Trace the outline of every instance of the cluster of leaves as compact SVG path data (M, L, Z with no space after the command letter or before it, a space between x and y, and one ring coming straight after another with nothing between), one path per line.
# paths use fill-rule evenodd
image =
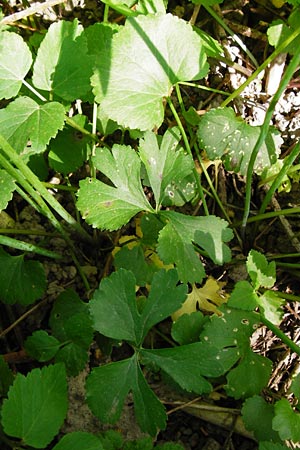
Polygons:
M97 229L115 231L136 218L137 235L114 253L115 272L100 282L89 303L84 303L74 291L66 290L55 300L50 316L48 329L35 331L25 342L26 352L45 366L33 370L26 375L12 373L4 360L0 359L0 391L4 399L1 410L1 423L8 446L18 445L12 438L20 439L22 447L45 448L57 436L68 409L67 377L77 375L88 363L90 346L95 336L107 338L111 346L126 342L132 351L129 358L91 369L86 382L87 402L92 412L104 423L115 424L120 417L126 397L131 393L138 423L151 437L138 442L124 443L118 434L93 435L85 432L67 433L52 450L82 449L151 449L157 431L166 427L167 417L165 408L148 384L147 371L159 370L184 391L209 395L217 379L229 396L244 401L243 419L260 442L260 450L284 449L283 439L299 440L299 416L285 398L270 406L260 395L269 380L272 367L271 360L252 352L249 339L264 318L276 325L281 319L281 301L271 289L275 282L275 264L269 264L263 255L251 250L246 263L250 281L237 282L229 299L218 303L210 317L196 308L200 292L195 283L201 283L206 275L201 255L216 264L224 264L232 259L228 243L234 236L226 221L213 215L191 216L177 211L185 204L200 199L199 179L189 147L180 144L187 139L181 122L160 134L154 133L164 122L166 101L172 109L172 91L182 82L202 79L209 71L207 56L218 57L223 50L214 39L177 17L166 13L165 1L138 1L133 11L127 3L104 1L127 17L124 25L97 23L84 29L78 20L52 23L41 40L32 35L27 44L14 28L0 28L0 99L8 100L7 106L0 110L0 212L6 209L15 190L41 213L45 215L70 243L70 239L48 205L78 230L78 225L51 196L40 181L52 169L67 177L88 161L92 176L79 180L76 207L86 223ZM219 108L209 112L202 118L184 111L187 124L195 127L195 140L211 160L221 159L227 169L246 174L252 150L261 132L260 127L252 127L236 116L232 108ZM9 254L0 249L0 300L6 304L30 305L44 294L46 287L46 277L41 263ZM257 174L277 161L282 140L272 128L260 150L253 169ZM165 348L147 348L147 337L152 328L172 315L175 319L171 332L174 346ZM104 138L117 130L129 131L136 145L115 144L110 148L97 140L96 132ZM89 117L81 113L70 118L67 113L78 98L88 107L94 103L93 135ZM3 244L53 257L58 256L45 249L0 237ZM297 18L291 15L289 25L281 24L284 39L297 25ZM295 398L299 398L297 378L290 389ZM176 450L181 447L172 443L157 448ZM192 300L194 310L186 314L187 302ZM193 284L193 291L188 295L188 284ZM260 410L259 422L252 417ZM251 385L244 383L250 376Z

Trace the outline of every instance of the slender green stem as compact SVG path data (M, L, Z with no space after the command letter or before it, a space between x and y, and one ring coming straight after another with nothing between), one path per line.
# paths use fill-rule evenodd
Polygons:
M256 68L258 65L257 61L253 55L249 50L241 39L231 30L216 12L209 6L207 6L203 5L208 12L219 24L233 39L241 48L248 56L253 63Z
M251 223L280 216L283 216L295 214L300 214L300 206L296 208L283 209L278 211L273 211L266 213L253 216L247 219L247 224ZM238 226L242 224L242 222L238 222L234 223L234 226Z
M277 47L274 51L253 73L249 78L226 99L222 102L221 107L225 107L234 99L240 95L243 91L252 81L256 79L259 74L281 53L285 51L289 44L300 35L300 29L295 30L284 42Z
M285 344L294 352L298 354L300 357L300 347L294 342L283 332L276 326L261 315L261 319L264 325L265 325Z
M189 82L179 82L178 84L180 85L187 86L203 90L208 91L213 93L217 93L226 96L230 95L228 92L216 89L198 84Z
M24 252L31 252L39 254L43 256L50 257L50 258L59 259L63 257L61 255L57 253L43 248L36 245L32 244L5 236L0 235L0 244L6 246L20 250Z
M170 98L168 96L167 100L170 108L173 114L178 126L182 136L185 146L186 149L188 153L192 159L193 161L193 157L192 153L186 133L179 116ZM209 215L208 209L206 203L205 198L200 180L200 178L195 166L193 166L193 173L199 195L202 200L204 206L206 215Z
M58 224L60 229L62 228L45 202L46 201L53 209L62 218L85 240L90 240L91 239L87 232L80 225L61 205L48 191L39 179L23 161L22 159L15 151L5 138L0 133L0 145L7 158L7 160L13 163L19 171L15 169L14 177L19 177L20 172L22 175L22 187L26 183L25 191L31 184L30 195L35 191L34 198L37 204L41 208L41 212L52 222L54 226L58 229ZM4 167L5 163L2 156L2 162Z
M109 5L107 4L105 4L104 9L103 22L106 23L108 22L109 10Z
M41 94L32 86L25 80L23 78L22 82L24 85L25 86L34 94L41 100L44 102L45 102L48 100Z
M71 118L70 117L66 117L66 123L73 128L77 130L83 134L88 136L94 141L98 142L98 139L96 135L90 132L83 127L82 127L78 124Z
M246 190L244 212L242 224L242 234L245 234L245 231L250 211L251 194L252 176L256 159L259 151L267 136L269 130L271 118L272 118L276 105L290 80L293 77L294 73L298 66L300 61L300 51L294 55L294 56L290 62L283 76L278 89L272 99L266 114L264 122L261 128L260 134L258 139L251 154L249 162L247 171L246 184ZM300 30L298 33L300 34Z
M300 152L300 143L299 141L289 155L285 157L283 165L280 171L277 175L272 184L267 192L265 197L259 210L259 214L263 214L264 213L266 208L275 192L281 184L286 176L288 171L299 154Z

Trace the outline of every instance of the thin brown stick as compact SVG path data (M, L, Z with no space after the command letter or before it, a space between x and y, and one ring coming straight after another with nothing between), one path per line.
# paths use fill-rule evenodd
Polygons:
M65 0L48 0L44 3L38 3L22 11L14 13L10 15L3 18L0 22L0 26L3 25L12 24L17 21L21 20L27 17L43 11L49 8L59 4L64 3L67 1Z

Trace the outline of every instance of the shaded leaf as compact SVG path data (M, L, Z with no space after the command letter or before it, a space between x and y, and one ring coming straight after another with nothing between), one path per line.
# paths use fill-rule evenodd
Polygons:
M0 132L9 142L12 147L20 154L25 152L28 154L36 154L44 151L51 138L54 138L59 130L63 128L65 117L65 111L63 105L57 102L51 102L40 105L30 98L24 96L18 98L12 102L4 109L0 110ZM29 139L31 143L29 147L27 147Z
M59 443L54 446L52 450L82 450L84 447L84 450L103 450L103 447L99 438L95 435L87 432L79 431L75 431L65 435L60 439Z
M272 422L274 415L274 405L266 402L261 396L257 395L252 397L247 399L246 399L243 405L242 410L242 414L243 420L247 429L254 432L255 438L259 441L267 440L269 441L276 442L281 441L277 432L273 430L272 426ZM273 450L273 448L269 450Z
M207 319L199 310L190 314L186 314L182 315L173 323L171 332L172 338L176 341L181 345L193 343L199 341L200 334Z
M246 263L247 270L251 279L255 289L257 289L261 286L267 288L271 288L274 284L276 280L276 266L274 261L268 262L265 256L261 253L254 250L251 250L248 255Z
M92 60L88 54L87 42L82 27L76 18L73 22L61 20L58 22L51 24L39 48L33 69L33 82L36 87L43 90L53 92L65 100L70 101L77 99L88 100L90 88L90 78L92 74Z
M38 330L28 337L24 343L24 347L27 353L34 358L42 362L47 361L53 358L59 349L61 343L54 337L49 335L46 331L42 330Z
M8 99L17 95L22 85L22 82L30 68L32 63L32 55L27 45L22 38L22 37L15 33L6 31L2 31L0 34L0 99Z
M204 148L208 156L211 160L222 159L226 168L240 173L246 176L251 154L260 134L260 127L251 126L237 116L232 108L219 108L208 111L201 119L198 128L197 136L201 147ZM265 142L260 149L254 165L254 172L260 174L262 170L276 162L280 153L280 147L282 140L277 132L272 129Z
M10 386L11 386L14 380L14 376L13 373L2 355L0 355L0 396L2 397L6 397Z
M1 287L0 296L1 301L8 304L12 304L16 303L24 305L30 304L37 300L44 293L46 286L46 279L43 266L37 261L28 261L24 259L24 255L16 256L11 256L2 249L0 249L0 283Z
M287 399L283 398L275 403L275 416L273 420L273 429L278 431L279 435L282 440L290 439L295 442L300 442L300 414L295 412Z
M33 369L26 377L18 372L15 380L8 393L8 399L4 400L2 408L2 423L5 434L21 439L25 445L43 449L48 445L58 432L66 416L67 410L67 386L65 369L63 364L57 364L38 369Z
M101 102L102 107L109 117L121 125L132 129L149 130L160 126L164 118L163 97L169 96L173 85L180 81L202 78L207 73L206 57L199 37L186 22L170 14L158 14L152 15L132 17L128 18L123 29L114 35L112 40L111 59L109 63L109 68L100 69L96 68L102 75L100 82L96 78L92 79L96 101ZM104 98L98 94L100 84L107 86Z
M243 310L249 311L253 311L257 307L258 303L258 297L252 285L247 281L243 280L236 283L228 301L228 306Z
M271 361L264 357L249 350L248 351L237 367L230 371L227 376L227 384L226 389L229 395L236 399L250 397L260 393L267 384L271 375L272 367ZM247 379L251 380L251 383L245 383L246 378Z

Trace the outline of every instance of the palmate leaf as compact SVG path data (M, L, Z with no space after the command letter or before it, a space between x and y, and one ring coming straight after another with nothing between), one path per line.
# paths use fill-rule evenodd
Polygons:
M163 98L169 96L173 85L180 81L198 79L204 76L207 72L206 56L202 47L202 42L200 38L186 22L170 14L145 15L127 18L124 28L112 37L111 56L108 67L96 67L95 72L99 76L94 76L92 80L96 101L101 102L101 106L108 116L123 126L133 129L150 130L161 125L164 115ZM105 94L103 99L103 86L105 86Z
M291 405L287 399L283 398L275 404L275 416L273 420L273 429L278 431L279 435L282 440L290 439L295 442L300 442L300 414L294 411Z
M0 249L0 284L1 288L0 295L0 300L5 303L10 304L19 303L17 304L27 305L32 303L38 299L44 292L46 287L46 279L43 266L37 261L28 261L24 259L24 255L16 256L11 256L2 249Z
M83 31L83 27L79 24L77 18L72 22L61 20L50 25L46 35L39 48L33 69L33 82L36 87L43 90L53 92L65 100L70 101L77 99L88 100L90 93L90 77L92 74L92 60L88 53L87 41Z
M151 286L151 290L148 298L141 313L138 312L137 307L135 291L136 280L132 273L124 269L120 269L109 277L102 280L98 290L96 290L90 303L90 308L94 323L95 330L106 336L116 339L129 341L139 346L152 326L168 317L174 311L179 308L185 299L186 295L186 286L182 285L177 285L178 281L176 270L165 271L161 270L154 274Z
M98 149L94 162L95 166L105 175L111 180L115 187L110 186L96 179L86 179L80 182L80 188L78 192L78 197L77 206L83 217L86 221L94 227L103 229L114 230L119 228L125 224L135 215L141 211L147 211L152 212L153 210L146 198L141 184L140 173L141 162L139 158L131 147L122 145L114 145L112 149L112 153L106 148Z
M87 394L87 403L94 414L104 423L116 423L120 416L123 408L124 402L129 392L132 391L134 402L136 418L142 430L154 436L158 429L164 429L166 424L166 414L163 406L147 384L138 363L136 353L131 358L113 363L93 369L87 380L86 386Z
M65 117L65 111L63 105L57 102L51 102L40 105L28 97L19 97L8 105L5 109L0 110L0 132L9 142L14 149L19 153L24 153L25 149L27 154L36 154L44 151L50 139L56 136L57 132L63 128ZM26 149L29 139L32 145Z
M17 95L21 87L22 82L30 68L32 63L32 55L27 45L22 38L22 37L15 33L6 31L2 31L0 34L0 99L8 99Z
M246 175L249 162L252 151L260 134L260 127L251 126L241 119L236 116L232 108L218 108L208 111L201 119L198 128L197 134L200 145L204 148L208 156L211 160L220 159L224 161L226 168L240 173ZM277 132L274 130L268 134L267 139L260 149L254 165L254 171L259 174L267 167L276 162L277 158L279 157L282 140Z
M278 434L272 427L272 422L274 415L274 405L265 401L264 398L258 395L256 395L250 398L247 398L243 404L242 410L242 414L243 420L247 429L254 432L255 438L259 441L264 441L281 442ZM277 447L271 447L270 450L273 450Z
M174 263L177 268L180 280L184 282L201 282L205 274L203 266L194 248L194 242L207 252L210 258L217 264L222 264L230 259L230 249L224 244L233 237L232 231L228 227L227 222L214 216L202 217L187 216L173 211L163 211L159 214L163 220L167 221L167 225L160 231L159 236L157 250L160 257L166 264Z
M3 403L2 410L2 425L5 433L14 437L20 438L24 444L32 447L44 449L56 435L62 425L66 415L67 409L67 386L65 369L63 364L57 364L38 369L33 369L26 377L22 374L18 373L13 384L9 390L8 397Z
M165 196L175 197L175 188L171 189L171 185L175 186L181 182L186 177L192 173L193 166L193 162L189 155L185 154L183 150L179 145L181 137L178 128L173 127L164 134L159 147L157 135L149 131L145 133L144 138L140 140L139 147L139 155L146 169L150 184L152 188L156 202L156 208L158 211Z
M276 265L274 261L268 262L267 258L261 253L254 250L251 250L248 255L246 264L248 273L251 279L255 289L257 289L261 286L267 288L272 288L276 280Z

